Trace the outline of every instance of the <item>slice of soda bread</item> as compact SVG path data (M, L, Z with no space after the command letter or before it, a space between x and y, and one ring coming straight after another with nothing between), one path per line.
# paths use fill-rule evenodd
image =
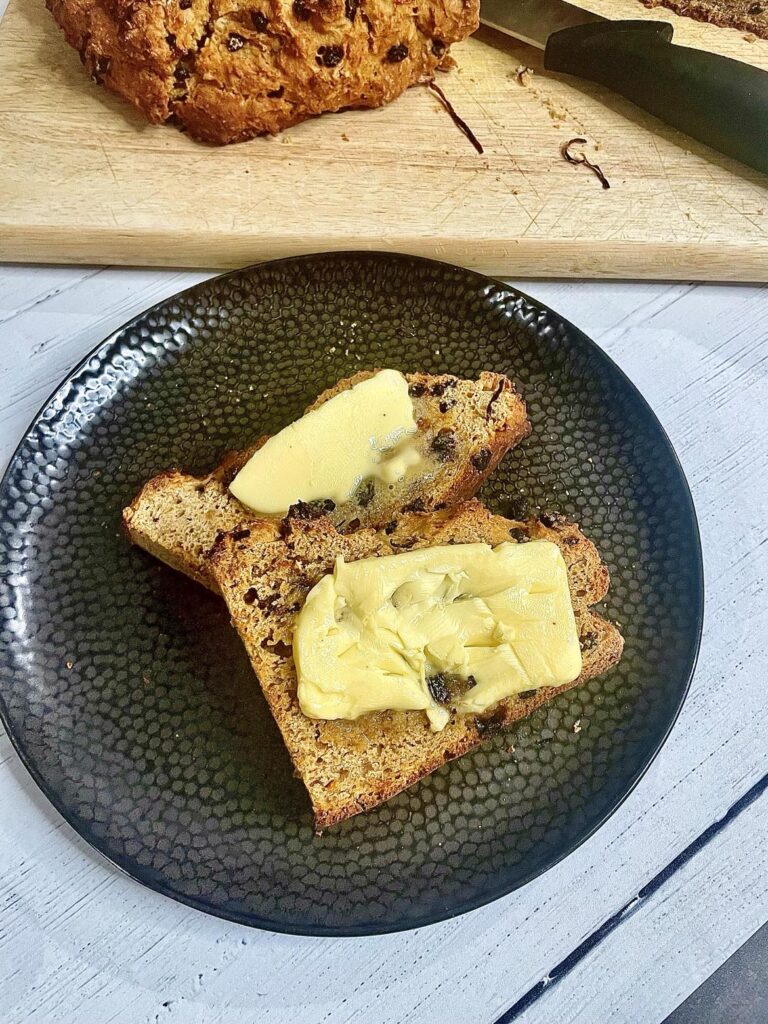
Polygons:
M475 382L448 375L406 374L418 429L416 445L423 458L423 471L391 487L365 480L352 500L329 511L330 520L343 531L383 525L405 510L427 511L456 503L473 496L507 451L531 432L525 404L506 376L484 371ZM254 518L254 513L229 494L228 485L245 462L267 438L263 437L247 451L230 453L210 475L199 479L174 468L151 479L122 514L129 539L166 563L212 589L217 589L205 557L219 533L234 529L240 523ZM307 412L377 372L363 371L320 394ZM271 526L263 526L269 536Z
M328 519L305 508L302 517L289 516L268 541L258 523L252 532L244 525L218 539L210 556L211 571L224 597L295 766L310 795L318 831L388 799L445 763L475 747L485 735L525 716L560 693L611 668L620 658L624 641L616 628L589 608L606 595L610 577L594 545L569 521L557 515L522 523L494 515L475 500L450 509L427 514L405 513L384 527L343 534ZM565 560L583 659L581 676L564 686L535 689L500 702L482 715L454 715L442 732L432 732L423 711L375 712L351 721L313 720L303 714L297 701L297 679L292 653L292 640L297 617L311 588L333 569L338 554L348 560L387 555L415 548L458 543L524 541L543 538L557 544Z

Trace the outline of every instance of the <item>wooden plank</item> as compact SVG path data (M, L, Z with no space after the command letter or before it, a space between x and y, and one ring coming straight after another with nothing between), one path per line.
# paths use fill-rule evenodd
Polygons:
M258 933L197 914L143 889L104 864L62 823L0 739L0 912L0 1017L9 1020L92 1024L176 1021L217 1024L265 1020L307 1024L371 1020L384 1024L470 1020L490 1024L617 912L756 782L764 770L765 636L768 626L764 587L768 570L765 518L751 513L765 506L768 463L763 422L768 393L766 376L768 289L744 288L528 282L525 286L592 334L644 390L673 438L691 481L702 521L708 588L708 615L702 656L690 698L664 751L633 795L597 835L560 865L516 894L462 918L415 932L364 940L315 940ZM46 301L6 320L1 352L14 351L2 377L27 420L36 409L38 396L21 394L36 376L46 377L59 346L73 362L132 311L185 284L190 277L112 271L70 287L49 301L67 307L48 312ZM700 927L693 908L711 894L691 880L681 888L672 914L659 922L660 933L694 947ZM751 916L734 902L734 912L716 920L722 942L701 949L700 976L714 969L753 928ZM739 840L741 860L729 862L734 873L763 856L759 837L749 826ZM604 1000L628 991L634 964L628 957L623 973L603 976ZM662 967L664 992L676 992L683 963L675 958ZM570 1003L553 990L550 1020L568 1020ZM632 1007L632 1024L649 1024L659 1018L639 1008ZM0 442L9 450L11 422L0 423ZM25 301L39 293L31 280L25 285Z
M89 81L41 3L12 0L0 31L0 124L5 154L0 166L0 258L38 261L228 267L302 251L354 248L380 248L433 256L495 273L535 275L768 280L768 207L765 177L709 151L596 86L542 74L540 53L485 29L455 50L461 68L440 82L487 148L478 157L428 91L418 87L384 110L343 113L304 124L279 137L221 149L199 145L173 129L149 126L126 104ZM741 34L676 18L680 41L706 46L768 68L768 41L747 42ZM559 155L562 143L579 134L590 138L613 187L606 192L588 171L568 165ZM595 0L589 5L611 15L659 16L632 0ZM517 83L514 70L522 63L537 71L527 88Z
M550 1024L554 1020L562 1020L563 1007L569 1007L568 1024L583 1024L626 1020L628 1011L635 1020L634 1008L642 1007L642 1021L660 1023L709 976L712 960L725 961L739 946L768 920L768 795L765 791L649 895L642 891L629 905L608 935L573 965L565 965L562 976L548 977L546 986L537 988L528 1005L501 1018L505 1024Z
M11 265L4 268L0 283L0 326L23 311L31 308L66 290L82 280L99 273L99 268L81 268L74 272L68 267L41 267L31 274L28 267Z

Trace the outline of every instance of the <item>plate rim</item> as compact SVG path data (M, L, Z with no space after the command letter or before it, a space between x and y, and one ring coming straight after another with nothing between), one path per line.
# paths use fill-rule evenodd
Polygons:
M485 284L500 287L527 302L534 309L550 315L602 359L632 393L666 449L679 478L694 549L691 566L695 573L691 585L695 589L694 626L686 661L680 695L662 733L622 793L575 842L510 885L504 884L487 889L482 895L453 903L450 907L405 922L374 922L332 927L278 921L258 914L211 906L202 899L175 891L163 881L159 884L141 876L128 859L104 849L98 836L83 834L75 819L45 778L12 727L10 713L0 685L0 721L17 756L39 790L81 840L108 863L146 889L205 914L251 928L296 936L336 938L384 935L413 930L462 916L512 894L558 865L593 837L630 797L665 745L687 698L698 661L702 639L705 608L705 581L701 534L690 486L681 462L665 428L644 395L614 359L579 327L544 303L499 278L444 261L387 250L334 250L309 253L253 263L215 275L163 298L133 316L99 342L64 376L42 403L19 440L0 479L0 494L4 494L21 449L55 398L68 385L72 383L91 359L146 317L179 298L191 296L217 282L267 267L341 259L418 263L445 271L457 271ZM0 665L9 661L0 651Z

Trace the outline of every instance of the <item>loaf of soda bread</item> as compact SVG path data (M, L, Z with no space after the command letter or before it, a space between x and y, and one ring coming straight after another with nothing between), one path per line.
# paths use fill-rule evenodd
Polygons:
M399 96L408 86L431 80L437 67L447 59L449 46L474 32L479 22L479 0L302 0L46 0L46 4L93 79L125 97L153 123L175 122L197 139L219 144L242 141L261 134L274 133L323 112L380 106Z

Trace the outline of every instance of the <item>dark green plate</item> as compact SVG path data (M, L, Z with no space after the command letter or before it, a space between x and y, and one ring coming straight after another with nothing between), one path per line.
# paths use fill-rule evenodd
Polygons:
M364 934L418 926L460 913L511 891L561 859L595 830L630 791L660 748L680 708L693 670L702 622L702 571L697 526L687 485L671 446L647 404L615 365L575 327L514 289L471 272L428 261L384 254L336 254L286 260L225 275L161 303L106 340L63 382L27 431L8 469L0 492L0 712L18 752L42 790L82 837L136 879L191 906L246 924L308 934ZM515 378L529 404L534 434L504 461L483 494L494 510L520 515L523 507L559 509L575 518L598 545L614 577L606 612L619 620L628 643L619 668L573 691L377 809L314 837L309 806L221 601L129 545L120 532L120 512L147 478L172 465L204 471L224 452L286 425L321 390L358 369L378 366L473 376L487 367Z

